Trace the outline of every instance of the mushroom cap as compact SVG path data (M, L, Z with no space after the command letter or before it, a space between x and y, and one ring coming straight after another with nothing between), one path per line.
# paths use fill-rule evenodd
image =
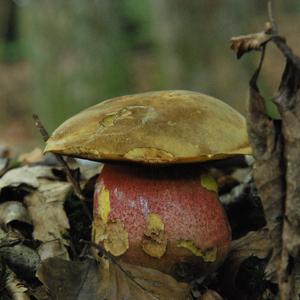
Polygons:
M160 91L143 93L118 97L104 101L85 110L66 121L56 129L46 143L45 152L51 152L99 161L112 160L160 164L198 162L210 160L227 158L238 154L251 154L246 127L246 121L242 115L225 103L215 98L197 92L176 90L174 91Z

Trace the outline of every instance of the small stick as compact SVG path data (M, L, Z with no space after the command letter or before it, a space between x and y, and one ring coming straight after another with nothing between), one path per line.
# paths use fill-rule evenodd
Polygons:
M4 165L0 171L0 177L1 177L9 170L10 160L11 159L5 158L4 157L5 161Z
M268 8L268 12L269 20L271 24L272 28L272 34L277 34L278 32L277 27L273 14L273 2L272 0L268 0L267 6Z
M83 209L90 221L92 221L92 217L86 205L86 199L81 190L80 186L78 182L74 177L71 170L66 162L61 155L54 153L54 154L56 158L62 166L63 167L70 182L73 187L75 195L78 197L83 207ZM36 114L33 114L33 118L36 126L39 130L45 142L49 139L49 135L39 118Z

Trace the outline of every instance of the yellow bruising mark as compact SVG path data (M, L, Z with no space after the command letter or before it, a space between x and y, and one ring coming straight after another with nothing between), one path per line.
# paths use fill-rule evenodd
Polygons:
M98 195L98 213L102 220L104 224L106 224L108 219L109 214L111 209L110 206L110 198L109 191L103 186L100 191Z
M187 249L193 253L194 255L202 257L205 262L213 262L216 260L217 256L217 249L216 247L210 248L206 250L202 250L195 246L194 242L190 240L178 240L176 243L177 247Z
M207 189L208 190L218 193L218 185L216 181L211 175L207 173L203 173L202 175L201 173L200 183L201 181L201 186Z
M101 125L105 127L109 127L114 125L114 122L116 115L114 114L110 115L109 115L103 118L101 122Z
M128 234L124 227L123 223L119 220L110 221L106 224L103 224L103 221L99 218L94 218L93 225L93 241L98 244L103 242L104 249L112 254L112 255L117 256L124 254L129 247Z
M147 228L144 234L143 241L142 239L141 245L144 252L149 255L156 258L161 258L164 254L166 251L167 244L167 240L164 229L164 224L161 219L159 215L154 213L150 213L147 217Z
M148 226L148 230L153 231L159 230L162 231L164 230L164 225L162 221L160 216L157 214L153 213L149 213L147 217Z
M148 147L142 148L144 147L139 147L141 148L134 148L128 151L124 156L125 158L130 160L152 162L152 163L159 162L168 162L173 160L175 156L171 153L160 149Z
M132 111L126 108L124 108L115 113L110 114L106 116L101 120L100 125L102 127L109 127L114 126L116 122L122 119L128 118L132 115Z

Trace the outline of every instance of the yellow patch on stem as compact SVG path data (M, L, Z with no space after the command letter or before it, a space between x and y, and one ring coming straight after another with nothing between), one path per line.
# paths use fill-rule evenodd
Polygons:
M161 258L164 254L166 251L167 244L167 240L164 229L164 224L161 219L159 215L154 213L150 213L147 217L147 230L145 231L143 239L141 244L144 252L149 255L156 258Z
M147 225L148 230L152 231L159 230L163 231L164 229L164 223L162 222L161 217L157 214L153 213L149 213L147 217L148 227Z
M98 195L98 213L103 223L105 224L107 223L109 214L111 209L110 204L110 195L108 190L103 186L100 191Z
M207 189L208 190L218 193L218 185L216 181L211 175L207 173L203 173L202 175L201 173L200 183L201 181L201 186Z
M117 256L124 254L129 247L128 234L124 227L123 223L120 220L110 221L106 224L99 218L94 218L93 225L93 241L98 244L103 242L104 249L112 254L112 255Z
M202 250L195 246L194 242L190 240L178 240L177 243L177 247L187 249L193 253L194 255L202 257L205 262L213 262L216 260L217 256L217 248L215 247L205 250Z

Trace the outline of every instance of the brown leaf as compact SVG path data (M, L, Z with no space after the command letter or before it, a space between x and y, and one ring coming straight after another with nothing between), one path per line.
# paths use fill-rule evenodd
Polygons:
M81 159L79 166L80 166L80 185L82 189L84 191L91 181L91 185L93 185L92 190L93 188L95 183L93 179L96 179L103 167L103 164L99 163L92 162L92 164L83 164L81 161L82 161Z
M0 224L4 224L5 226L9 223L13 221L17 221L22 222L29 224L32 224L31 219L29 214L27 210L21 202L15 201L8 201L1 204L0 205Z
M55 255L68 259L68 253L65 247L68 243L63 236L69 228L69 224L67 216L64 209L64 202L68 193L71 191L71 186L69 182L52 181L45 179L40 179L39 182L40 185L38 189L25 197L25 202L32 219L34 227L33 235L35 239L44 242L39 249L40 256L44 259Z
M237 58L238 58L242 57L244 53L254 50L260 50L261 47L269 41L271 40L272 36L270 33L271 28L269 22L268 24L267 22L265 31L255 33L251 34L234 37L232 37L230 41L231 43L231 49L236 52Z
M6 287L8 291L9 291L11 295L13 300L30 300L29 296L27 294L27 287L24 286L19 280L14 272L9 269L8 270L8 275L6 283Z
M276 100L282 119L282 136L284 141L283 164L285 167L285 174L284 181L285 185L284 204L282 208L284 217L283 220L281 260L280 270L278 278L280 290L280 295L281 299L298 299L300 292L300 279L299 275L300 271L299 255L300 251L300 187L299 183L300 173L300 163L299 159L300 147L300 134L299 130L300 124L300 58L294 55L284 42L281 46L287 59L286 66L283 73L280 86Z
M44 261L38 271L37 276L48 289L52 296L57 299L72 300L76 299L81 300L89 299L98 300L119 300L128 299L151 300L155 299L166 300L186 300L190 299L189 292L187 285L183 283L179 283L173 278L158 271L128 264L122 264L121 268L126 269L126 274L116 265L102 258L99 263L93 260L88 260L80 262L71 262L56 258L51 258Z
M27 186L31 188L36 189L40 186L39 178L46 177L50 179L56 179L52 172L53 168L45 166L36 166L32 167L24 166L24 167L13 169L5 173L0 179L0 191L6 187L12 187Z
M35 148L35 149L28 153L24 153L19 156L18 160L21 164L25 165L29 165L43 160L43 151L39 148Z

